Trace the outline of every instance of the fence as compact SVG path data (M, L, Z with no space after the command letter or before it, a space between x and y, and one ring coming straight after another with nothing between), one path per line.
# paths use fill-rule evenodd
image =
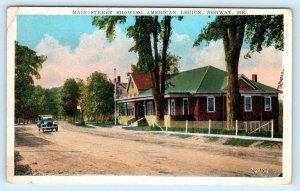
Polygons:
M227 127L226 121L191 121L185 120L187 121L173 121L169 124L167 123L165 127L165 131L170 131L190 133L199 133L214 134L237 135L235 136L241 135L256 136L265 137L269 137L274 138L274 120L268 121L239 121L237 120L232 122L232 127L228 128Z

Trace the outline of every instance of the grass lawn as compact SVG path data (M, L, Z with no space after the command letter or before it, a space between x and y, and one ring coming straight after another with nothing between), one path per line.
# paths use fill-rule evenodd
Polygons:
M263 142L255 146L260 147L280 147L281 148L282 147L282 143L281 142L267 141L263 141Z
M254 140L250 140L238 139L234 138L230 138L226 140L223 144L224 145L229 145L236 146L247 147L256 142L258 141Z
M132 127L126 126L128 127L123 127L123 129L137 131L160 131L162 130L158 127L146 126Z

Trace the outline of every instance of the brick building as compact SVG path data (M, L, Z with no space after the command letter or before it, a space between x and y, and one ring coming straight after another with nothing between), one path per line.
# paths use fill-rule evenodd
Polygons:
M165 100L165 116L169 116L172 120L183 120L206 121L210 120L217 121L226 121L226 103L227 81L227 72L211 66L207 66L201 68L185 71L171 77L166 81ZM239 83L243 106L242 117L242 121L261 121L274 120L276 126L279 113L279 108L278 95L280 92L276 89L258 82L255 73L250 81L245 75L239 75ZM132 74L129 79L127 90L127 97L116 100L123 110L122 116L119 116L119 123L127 124L135 120L149 116L155 116L155 110L152 92L151 76L148 74Z

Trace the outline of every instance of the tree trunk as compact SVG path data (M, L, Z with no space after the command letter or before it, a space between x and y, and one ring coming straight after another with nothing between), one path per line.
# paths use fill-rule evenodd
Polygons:
M155 103L156 116L158 120L163 120L164 118L164 107L162 103L161 102L163 96L164 96L160 90L160 79L161 77L159 73L159 67L158 40L158 27L159 23L158 20L158 16L155 16L154 20L154 24L155 26L153 32L153 39L154 57L154 66L151 73L152 81L154 103Z
M232 120L240 120L241 118L241 112L242 108L241 101L241 96L239 91L238 76L238 65L227 64L228 79L227 94L226 106L227 114L227 128L228 130L232 128L233 126L232 122L234 121Z
M161 62L162 64L161 68L160 83L160 94L159 105L160 119L164 120L164 111L165 101L164 97L165 91L165 85L167 69L167 52L169 44L169 42L171 34L171 17L169 16L165 16L164 19L164 24L163 29L164 27L163 43L162 54L162 58Z
M241 48L243 43L245 25L246 24L242 23L238 25L233 25L227 29L227 33L223 36L223 43L225 51L226 68L228 74L227 79L228 83L227 90L226 108L227 120L227 130L232 129L233 125L233 120L240 120L242 117L242 104L241 97L239 89L238 76L238 67Z

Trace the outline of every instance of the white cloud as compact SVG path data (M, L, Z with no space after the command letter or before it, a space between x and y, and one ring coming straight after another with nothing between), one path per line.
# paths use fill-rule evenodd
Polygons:
M202 48L193 47L193 39L189 38L186 34L177 34L175 31L171 40L170 50L177 55L183 57L179 65L181 70L185 70L211 65L221 69L226 70L225 59L225 55L222 40L214 41L210 42L209 45ZM263 83L271 86L276 87L280 77L280 73L282 66L282 51L277 50L272 46L270 47L264 47L262 52L260 53L255 52L250 59L244 59L244 55L250 50L248 49L242 49L240 54L239 73L244 74L251 79L252 74L258 74L258 80Z
M47 60L44 64L42 69L40 72L41 76L41 80L36 80L36 84L44 87L61 86L67 78L78 78L85 79L92 73L97 70L107 74L111 80L113 77L113 69L117 68L117 75L121 75L124 81L126 76L126 72L131 70L130 69L131 64L135 64L137 61L137 54L130 52L129 54L128 50L132 44L132 40L127 38L121 31L118 27L116 30L116 39L110 43L106 39L104 31L98 31L98 30L91 34L82 34L80 38L80 42L77 48L72 52L69 47L63 45L56 39L48 35L45 36L35 48L38 54L42 54L47 56Z
M132 64L136 64L138 58L136 53L128 52L128 50L134 42L130 39L117 28L116 33L116 38L112 42L108 42L105 36L105 32L98 30L91 34L82 34L80 38L80 43L72 52L69 46L62 45L59 41L47 34L40 42L35 49L38 54L43 54L48 57L46 62L44 63L43 68L40 72L41 76L41 80L36 80L36 84L46 87L59 86L63 85L64 80L68 78L78 78L85 79L93 72L97 70L107 74L111 80L113 77L113 68L117 68L117 75L121 75L123 81L126 81L126 73L129 72ZM201 48L197 47L192 47L194 39L185 34L178 34L174 31L170 43L170 52L182 57L179 66L181 71L211 65L219 68L225 70L225 56L222 41L211 42L209 45ZM250 50L242 49L240 58L239 73L242 73L251 78L251 74L258 73L258 80L263 83L276 87L280 76L282 60L282 52L274 49L274 47L263 48L262 53L254 53L250 59L244 59L244 55Z

